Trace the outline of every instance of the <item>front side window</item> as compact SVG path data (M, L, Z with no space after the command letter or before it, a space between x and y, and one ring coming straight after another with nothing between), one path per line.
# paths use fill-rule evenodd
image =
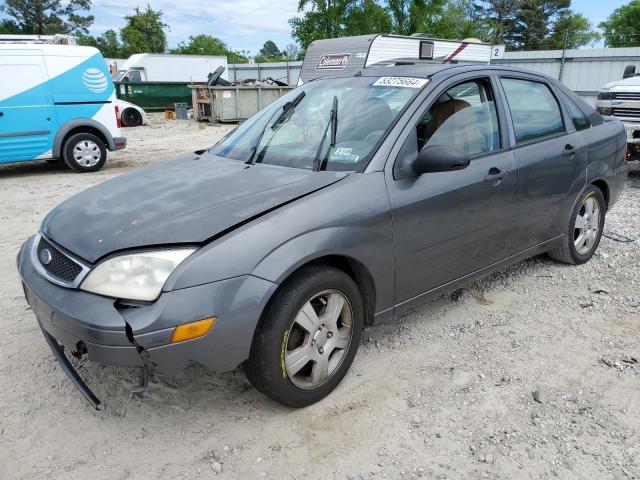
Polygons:
M216 144L209 152L218 156L239 160L298 168L349 171L361 170L368 162L377 144L408 104L413 100L427 80L395 77L352 77L322 79L307 83L271 104L246 121L239 128Z
M565 131L559 104L547 85L543 83L521 79L503 78L501 82L504 89L511 114L517 143L520 144L556 135Z
M495 101L488 80L483 79L466 82L455 86L443 93L422 117L417 126L418 150L426 146L452 146L463 150L471 156L484 154L500 149L500 136Z

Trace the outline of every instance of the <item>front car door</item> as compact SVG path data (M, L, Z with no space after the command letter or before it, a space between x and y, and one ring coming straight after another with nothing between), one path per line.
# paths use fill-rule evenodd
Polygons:
M570 115L563 114L563 105L558 100L558 93L541 77L511 72L500 74L500 82L512 120L511 141L513 145L518 167L516 248L521 251L534 247L566 233L568 216L579 193L585 185L587 156L586 142L572 121Z
M52 100L47 81L47 77L41 52L37 50L17 51L5 50L0 57L0 124L0 163L50 157L53 134L54 116Z
M515 224L515 196L517 177L513 152L506 148L507 140L504 108L496 96L495 77L475 73L453 77L427 97L422 108L415 113L392 151L385 173L392 211L396 278L396 304L400 313L440 287L508 257L514 252L511 238ZM471 156L470 166L462 170L432 173L415 176L404 174L402 166L409 159L417 157L419 149L426 145L443 145L462 149Z

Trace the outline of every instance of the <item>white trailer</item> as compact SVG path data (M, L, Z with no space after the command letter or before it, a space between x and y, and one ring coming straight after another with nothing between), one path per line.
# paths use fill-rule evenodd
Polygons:
M376 65L424 62L449 63L466 63L489 64L492 58L501 58L504 53L504 46L493 47L476 39L457 41L436 39L423 36L405 36L385 34L366 35L319 40L312 42L307 48L298 84L333 73L354 73L369 66Z
M172 55L168 54L152 54L144 53L133 55L120 65L117 72L114 76L114 81L119 82L169 82L202 83L206 82L209 74L222 65L225 69L222 78L226 79L227 60L225 56Z

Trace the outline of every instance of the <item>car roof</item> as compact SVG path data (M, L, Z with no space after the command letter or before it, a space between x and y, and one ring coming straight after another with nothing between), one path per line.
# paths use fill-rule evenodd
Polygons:
M413 64L397 65L377 65L366 67L359 72L358 75L367 77L396 76L420 78L428 79L440 73L447 74L447 73L454 74L477 71L510 71L534 75L539 77L550 78L541 73L521 68L506 66L500 66L481 64L442 64L420 63L417 62ZM351 77L353 74L348 75L338 73L331 75L325 77Z

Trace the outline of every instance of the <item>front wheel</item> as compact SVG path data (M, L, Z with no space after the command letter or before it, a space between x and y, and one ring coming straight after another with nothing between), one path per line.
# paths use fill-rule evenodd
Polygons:
M67 166L74 171L82 173L89 172L94 172L100 170L106 161L107 155L107 150L105 145L100 138L90 133L77 133L68 138L63 146L62 153L63 151L62 159Z
M303 269L287 280L265 313L255 333L249 358L244 365L247 377L254 387L279 403L293 407L304 407L319 401L335 389L346 374L354 358L360 342L364 315L362 297L356 283L343 271L327 266L314 266Z
M580 200L573 209L569 222L567 236L562 247L549 252L549 256L556 261L569 264L578 265L585 263L593 256L600 242L605 222L606 206L604 197L600 189L591 185L581 196Z

